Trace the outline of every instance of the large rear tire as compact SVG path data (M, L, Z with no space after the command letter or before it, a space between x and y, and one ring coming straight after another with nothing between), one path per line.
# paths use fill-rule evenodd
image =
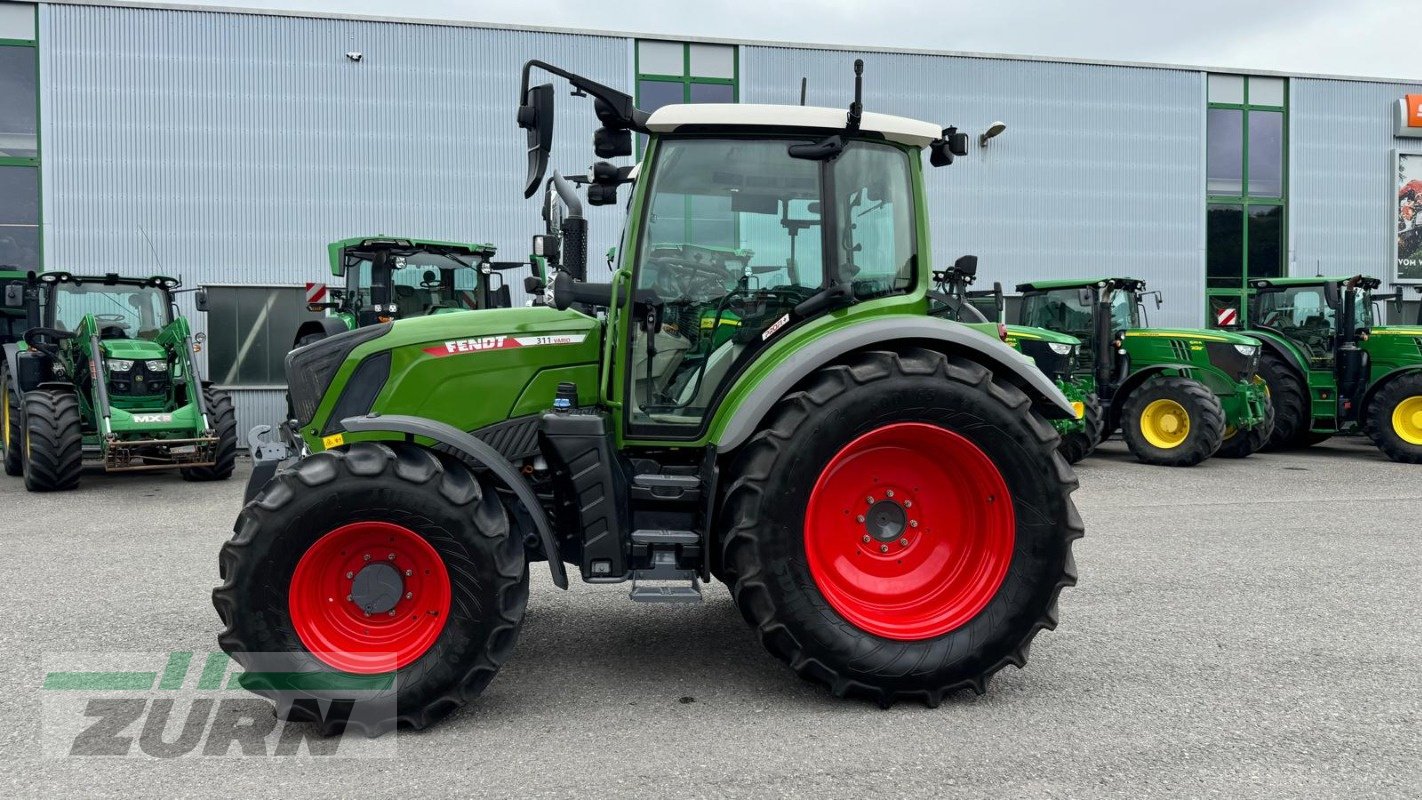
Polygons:
M1091 454L1102 437L1104 418L1102 405L1094 393L1087 393L1083 401L1085 408L1085 430L1075 431L1062 435L1059 450L1068 463L1073 465L1081 461Z
M229 479L234 470L237 452L237 424L234 405L230 397L227 393L211 388L204 388L204 396L210 422L218 438L215 462L212 466L182 468L181 475L184 480L203 482Z
M912 697L932 706L957 689L984 692L991 676L1009 663L1022 668L1035 633L1057 626L1057 594L1077 579L1070 545L1084 530L1069 495L1077 487L1074 474L1056 452L1057 434L1032 409L1027 395L976 362L915 348L902 353L869 352L819 371L779 403L730 468L720 536L735 601L768 650L804 678L827 685L835 696L860 695L884 705Z
M528 599L528 575L522 541L512 534L497 493L459 463L419 446L358 443L345 450L319 452L278 473L242 512L220 556L221 585L213 591L213 602L225 627L219 645L248 670L243 686L274 701L281 718L319 723L326 733L338 733L345 725L316 713L328 701L354 699L337 687L278 688L257 672L272 673L269 654L279 654L284 671L331 676L334 683L352 674L394 679L376 698L393 703L392 713L352 717L349 723L373 736L400 726L421 729L481 694L513 650Z
M1400 376L1388 382L1371 400L1364 424L1367 435L1390 459L1403 463L1422 464L1422 374L1414 373Z
M81 476L83 439L78 398L70 391L41 389L29 392L25 396L23 427L23 475L27 490L34 492L68 491L77 488Z
M1258 374L1267 385L1274 412L1274 428L1268 440L1262 449L1267 452L1287 450L1302 446L1311 426L1311 416L1306 384L1303 377L1286 360L1266 348L1260 358Z
M13 477L23 475L23 453L22 444L24 437L21 407L13 393L7 369L0 368L0 405L0 437L3 437L3 461L5 474Z
M1189 378L1162 375L1150 378L1130 394L1123 406L1121 427L1123 437L1132 453L1144 463L1161 466L1184 467L1196 465L1212 456L1219 450L1225 431L1224 413L1219 399L1202 384Z

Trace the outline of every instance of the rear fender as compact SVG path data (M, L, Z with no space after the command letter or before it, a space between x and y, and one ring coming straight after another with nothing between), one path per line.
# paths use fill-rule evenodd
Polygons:
M1404 375L1422 373L1422 367L1415 365L1407 365L1393 370L1385 374L1368 387L1363 396L1360 413L1360 419L1366 419L1366 415L1371 413L1371 403L1381 389L1393 380Z
M419 417L398 415L347 417L341 423L347 433L383 433L396 434L407 442L418 436L429 439L454 451L466 462L487 470L515 495L534 524L548 562L554 583L560 588L568 589L568 578L550 522L541 503L523 475L494 448L468 433L441 422Z

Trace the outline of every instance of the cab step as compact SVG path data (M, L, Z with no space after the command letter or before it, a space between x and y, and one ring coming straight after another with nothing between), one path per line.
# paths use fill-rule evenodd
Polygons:
M630 598L633 602L656 603L702 603L702 594L697 573L693 570L678 568L678 547L699 547L700 537L695 531L675 530L636 530L630 535L634 546L650 548L651 569L632 570Z

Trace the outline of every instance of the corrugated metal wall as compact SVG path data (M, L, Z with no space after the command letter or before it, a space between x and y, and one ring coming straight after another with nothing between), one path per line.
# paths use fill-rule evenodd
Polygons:
M1392 151L1422 152L1422 140L1394 138L1395 103L1406 93L1422 93L1422 86L1295 78L1292 82L1290 145L1290 229L1293 246L1293 273L1302 275L1348 273L1366 273L1389 279L1392 273L1394 195Z
M630 68L628 42L619 38L408 24L147 9L46 5L41 7L44 212L47 266L51 269L158 272L180 275L189 287L205 282L286 284L328 277L325 244L338 238L379 233L494 242L509 259L523 258L542 224L539 201L520 199L526 161L524 132L515 123L520 68L528 58L542 58L613 86L626 87ZM552 167L580 174L591 160L590 136L596 125L590 102L560 100ZM238 405L240 427L281 419L277 392L244 392ZM592 254L604 252L620 234L620 208L591 209ZM359 64L346 59L347 51L364 54ZM522 301L521 274L514 293Z
M981 256L979 285L1001 280L1009 290L1019 281L1052 277L1088 277L1111 273L1141 276L1166 293L1165 309L1151 312L1154 324L1200 324L1203 289L1203 75L1198 72L923 55L866 53L865 108L960 126L975 138L968 157L928 175L935 263L943 264L966 252ZM846 108L852 97L852 53L790 48L746 47L742 51L742 99L747 102L797 103L801 78L808 77L808 103ZM982 150L975 137L995 120L1005 121L1009 130Z

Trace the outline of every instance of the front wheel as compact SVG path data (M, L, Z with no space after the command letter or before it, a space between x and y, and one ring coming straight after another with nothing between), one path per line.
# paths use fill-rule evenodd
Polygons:
M26 393L24 407L22 469L27 490L34 492L66 491L77 488L82 473L83 445L82 423L78 398L70 391L42 389Z
M317 453L280 472L243 511L220 557L221 583L212 596L224 627L219 645L248 670L242 686L275 701L279 717L319 723L327 732L339 732L341 723L320 716L317 710L328 701L350 701L348 675L365 676L382 682L381 699L394 702L394 712L349 720L372 736L399 726L421 729L480 695L513 650L528 598L528 577L522 540L512 534L497 493L458 463L419 446L358 443L348 449ZM279 686L264 677L275 671L314 673L319 680L304 680L300 687ZM270 669L271 654L278 654L282 670Z
M1392 460L1404 463L1422 464L1422 374L1414 373L1401 376L1390 381L1375 395L1370 404L1365 422L1365 431L1373 442Z
M1057 625L1057 594L1076 579L1070 544L1084 532L1070 497L1076 478L1056 452L1057 436L1018 388L996 379L984 365L916 348L903 353L869 352L821 371L778 405L732 466L720 537L736 603L767 649L804 678L826 684L836 696L860 695L884 705L911 697L935 706L949 692L967 688L982 693L992 675L1007 664L1024 666L1030 642L1039 630Z
M1272 401L1266 393L1265 416L1261 423L1252 428L1244 430L1231 426L1227 426L1220 449L1216 452L1216 456L1227 458L1244 458L1262 450L1270 440L1275 423L1275 413Z
M20 409L13 399L7 369L0 369L0 424L0 437L3 437L3 460L5 474L13 477L23 475L23 457L22 444L24 436Z
M1147 380L1129 395L1122 408L1122 434L1129 449L1142 462L1153 465L1181 467L1196 465L1214 455L1221 445L1225 429L1225 419L1220 400L1198 381L1183 377L1158 375Z
M237 451L237 424L233 402L228 394L210 387L203 390L209 421L217 438L214 463L210 466L182 468L181 473L184 480L202 482L228 479L234 471Z
M1062 435L1059 450L1068 463L1073 465L1081 461L1093 452L1097 444L1101 440L1104 426L1104 417L1102 405L1093 391L1083 394L1084 416L1084 429L1072 431Z

